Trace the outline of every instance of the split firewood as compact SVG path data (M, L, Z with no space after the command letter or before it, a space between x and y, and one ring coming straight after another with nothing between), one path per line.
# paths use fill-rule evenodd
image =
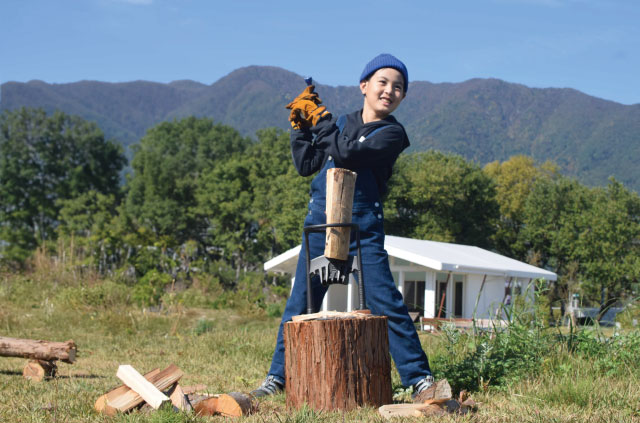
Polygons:
M36 360L51 361L59 360L71 364L75 361L77 350L76 344L71 340L64 342L56 342L41 340L24 339L0 337L0 356L13 357L22 357Z
M236 417L245 416L253 413L257 408L249 395L237 392L230 392L232 393L216 395L194 404L193 408L197 415L205 416L220 415L230 417Z
M351 223L352 213L353 199L357 174L351 170L340 168L332 168L327 171L326 176L326 223ZM349 254L350 236L350 227L331 227L326 229L324 257L342 260L346 260Z
M57 367L54 361L34 360L30 360L23 369L23 377L36 382L40 382L46 378L50 378L55 377L57 371Z
M427 400L450 399L452 398L452 393L450 385L446 379L441 380L436 382L430 387L424 391L418 394L414 399L414 403L425 403Z
M178 383L176 383L167 391L166 395L168 395L172 403L175 408L181 411L192 411L193 409L189 400L188 397Z
M126 412L136 407L145 401L137 392L123 385L102 396L96 401L95 408L98 412L112 416L119 412ZM166 390L183 376L183 373L176 365L172 364L160 372L155 370L144 376L160 391Z
M117 410L109 404L113 404L119 398L127 395L133 398L140 398L138 394L127 386L123 384L118 387L99 397L96 401L94 407L99 413L106 414L112 416L116 414ZM151 381L153 377L160 373L160 369L156 368L144 375L146 379Z
M433 404L390 404L382 406L378 409L380 415L385 418L389 419L393 417L420 417L425 415L436 416L447 414L439 405Z
M170 402L170 399L165 395L153 384L146 379L130 365L120 365L116 374L117 377L123 381L125 385L129 386L133 390L137 392L145 401L155 409L157 409L166 402Z

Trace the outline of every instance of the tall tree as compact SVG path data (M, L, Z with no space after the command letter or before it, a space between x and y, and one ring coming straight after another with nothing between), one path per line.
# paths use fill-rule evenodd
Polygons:
M577 272L579 272L579 257L575 249L581 233L585 228L585 222L580 216L593 205L593 196L590 190L576 181L568 178L546 179L538 179L525 203L524 212L524 225L519 235L522 243L526 246L529 256L528 260L531 264L550 269L557 273L559 277L549 292L549 297L552 305L559 303L563 311L572 284L577 283Z
M640 198L638 194L627 189L619 182L612 178L606 188L595 188L592 206L580 215L582 230L576 244L576 254L580 261L581 273L583 277L582 290L591 301L600 302L602 312L632 293L632 285L640 279L640 222Z
M21 261L39 243L54 237L60 208L59 200L73 199L91 190L108 195L119 195L119 173L126 162L120 145L105 139L101 130L93 123L57 111L49 117L44 110L24 108L10 112L6 110L0 117L0 209L0 252L5 259Z
M203 218L207 226L207 244L218 250L220 255L230 263L238 272L242 268L247 268L256 261L256 253L255 239L258 228L255 218L255 211L252 206L253 194L250 178L251 159L245 156L232 158L220 164L202 176L201 181L196 191L197 209L198 215Z
M127 183L128 190L125 210L140 231L149 231L153 238L162 239L164 244L175 246L192 239L204 245L208 230L208 224L197 209L196 191L204 174L211 172L216 166L223 164L237 154L244 152L250 143L249 139L243 137L233 128L219 124L214 124L211 119L190 117L178 121L164 122L150 129L135 148L135 154L132 161L133 175Z
M510 257L525 261L528 252L527 248L519 234L524 224L524 209L526 201L537 180L543 178L553 178L559 176L557 166L548 161L538 167L532 158L524 155L512 156L509 160L501 163L497 161L491 162L484 167L484 172L490 176L496 183L496 199L500 208L500 217L496 222L496 231L493 237L495 247L497 251Z
M252 147L250 156L255 158L252 163L251 175L254 192L254 200L253 205L259 225L257 236L258 243L264 251L264 258L270 258L287 250L300 243L302 224L308 207L310 177L302 177L296 171L291 158L289 133L275 128L258 131L258 142Z
M498 216L498 205L495 199L495 186L490 177L483 173L479 166L467 161L460 156L432 151L409 154L400 157L395 167L395 174L390 181L389 192L386 204L387 214L387 233L402 236L474 245L482 247L491 247L491 237L495 220Z

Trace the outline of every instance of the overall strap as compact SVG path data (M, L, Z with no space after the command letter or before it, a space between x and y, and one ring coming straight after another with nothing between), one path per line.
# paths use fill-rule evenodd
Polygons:
M336 122L336 124L339 130L339 132L341 135L343 131L346 123L346 114L345 116L344 114L339 116Z

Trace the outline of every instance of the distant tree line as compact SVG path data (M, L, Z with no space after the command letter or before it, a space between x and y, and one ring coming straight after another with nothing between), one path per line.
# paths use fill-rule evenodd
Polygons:
M46 245L53 255L63 244L85 259L86 264L105 274L131 269L141 279L160 274L171 275L159 281L189 280L193 272L208 272L222 264L234 271L236 280L247 271L260 271L263 262L298 244L308 199L309 178L299 177L291 162L288 132L273 128L259 130L256 141L242 136L237 130L205 118L192 117L160 124L150 129L135 147L130 173L122 185L120 176L126 162L121 146L107 139L95 124L58 112L48 116L40 109L21 109L0 115L0 262L7 268L20 268L38 246ZM492 162L483 168L457 155L433 151L404 154L398 160L385 203L387 234L480 246L559 273L559 279L548 292L552 303L561 303L574 291L592 303L606 307L637 294L640 271L640 197L612 178L606 187L591 188L563 176L552 163L537 164L527 156L515 156L504 162Z

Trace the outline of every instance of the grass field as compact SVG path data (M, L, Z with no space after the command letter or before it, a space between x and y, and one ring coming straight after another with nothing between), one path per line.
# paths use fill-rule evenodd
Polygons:
M279 320L259 309L223 310L185 308L177 304L154 313L119 301L123 288L98 280L78 283L62 282L67 276L51 272L38 275L2 275L0 281L0 336L61 341L72 339L78 344L79 356L75 365L59 363L59 377L39 384L25 380L20 376L25 359L0 357L0 422L201 422L225 419L196 417L187 413L159 412L136 412L111 418L95 414L92 406L98 397L120 383L115 376L118 364L130 364L142 372L174 363L185 372L181 385L205 384L210 392L249 391L257 386L264 377L269 366ZM497 385L485 380L471 396L480 403L477 413L469 416L450 416L437 418L409 418L404 421L560 422L640 422L639 350L634 345L608 352L594 344L584 343L572 352L565 342L549 344L547 352L539 353L534 338L526 338L528 331L511 338L512 346L504 356L505 364L518 375ZM421 334L422 343L430 357L436 374L464 380L466 369L475 366L474 358L487 361L482 366L501 366L489 354L467 355L478 341L452 332L448 336ZM263 401L257 414L241 419L248 422L314 422L383 421L375 409L365 408L349 413L314 412L306 409L296 411L286 410L284 394ZM392 376L397 400L409 400L409 392L402 390L395 370ZM531 360L531 350L539 358L534 370L517 361ZM493 343L486 348L497 350L506 347ZM471 357L465 366L464 357ZM451 374L442 374L445 368Z

